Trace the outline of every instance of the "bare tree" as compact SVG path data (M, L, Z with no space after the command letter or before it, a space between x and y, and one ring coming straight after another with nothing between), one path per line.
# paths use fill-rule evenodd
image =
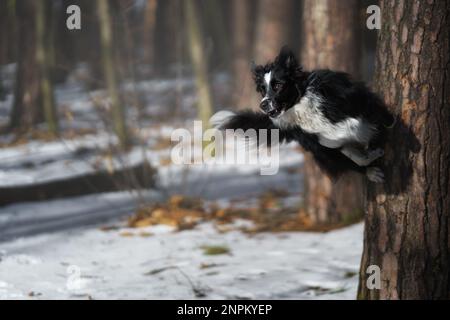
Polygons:
M156 13L155 38L157 44L155 47L155 54L154 58L155 64L155 72L159 74L166 74L173 62L180 62L180 33L182 33L184 24L182 20L181 13L184 0L165 0L158 2Z
M376 88L398 119L397 124L391 131L384 159L386 182L382 185L369 185L368 190L368 199L363 257L361 265L359 293L359 299L450 299L450 244L449 240L450 190L450 11L450 1L424 0L411 2L382 0L380 4L382 13L382 28L379 35L377 54L375 83ZM370 265L377 265L381 270L381 290L371 290L366 286L369 274L365 273Z
M142 41L144 49L144 60L146 64L153 65L154 63L155 48L156 42L155 43L156 22L156 15L158 4L158 0L147 0L146 3L144 19L143 26L143 34L142 32L143 41Z
M287 44L289 37L289 31L291 20L293 16L293 0L287 0L273 1L271 0L261 0L258 9L258 16L256 24L255 45L255 58L258 63L265 63L273 59L283 45Z
M251 1L233 0L232 3L232 36L233 58L233 64L232 68L233 72L233 95L232 102L235 107L241 109L248 108L250 107L250 103L249 99L255 90L250 70L250 64L252 49L251 27L252 23L250 14L251 6Z
M98 0L97 5L98 14L100 22L101 45L102 53L103 71L109 97L111 101L110 105L114 129L120 143L121 147L126 147L129 141L125 119L125 113L121 104L119 96L119 90L114 61L112 28L108 0Z
M54 54L52 46L52 40L53 40L51 28L51 15L52 5L51 1L46 0L36 1L36 34L36 57L37 67L39 71L40 89L40 99L41 101L45 119L49 131L54 135L58 135L58 117L56 111L53 87L53 83L50 72L54 57Z
M13 48L15 47L10 44L14 43L13 37L15 36L16 32L14 15L15 15L14 5L12 3L5 1L1 1L0 4L0 65L6 64L10 62L12 57L15 53ZM5 88L3 87L2 78L3 74L0 74L0 101L4 99L6 92Z
M229 33L228 33L226 20L228 16L228 0L197 0L200 4L202 14L201 19L203 22L203 30L211 48L209 51L209 56L210 60L214 59L214 64L210 64L210 69L215 68L219 70L228 69L230 62L230 54L231 56Z
M304 0L303 17L304 42L302 46L302 64L307 69L327 68L347 72L356 77L360 76L359 59L360 45L359 30L360 26L358 11L359 7L358 0L337 1L331 0ZM310 155L306 153L304 165L304 181L305 185L304 204L306 212L311 219L313 223L324 223L351 222L363 215L363 201L364 195L363 178L355 174L351 174L342 177L335 183L322 173Z
M12 38L15 34L14 6L13 3L6 1L1 1L0 4L0 64L4 64L8 63L12 55L12 48L11 44L13 40Z
M186 27L188 35L188 43L192 64L194 70L198 97L198 109L199 117L203 122L203 124L207 124L212 114L212 104L211 91L208 79L208 65L205 53L205 47L204 45L200 27L197 9L194 0L187 0L183 1L185 13Z
M250 2L246 1L239 1L248 3L246 4L235 2L233 11L236 15L235 19L241 21L236 26L236 32L241 34L235 36L235 47L239 52L239 60L235 64L235 80L241 88L234 99L238 108L247 108L258 109L260 98L256 92L250 69L250 62L255 62L259 64L263 64L273 60L283 45L288 44L292 18L293 18L293 0L281 0L277 1L267 0L260 0L256 8L257 12L255 30L254 47L246 48L247 45L253 43L249 35L251 26L247 25L245 19L249 19ZM244 56L248 53L246 50L250 50L248 58ZM248 59L245 64L243 59ZM241 30L237 29L238 28L244 28Z
M36 47L36 34L35 30L36 2L32 0L16 1L16 10L17 32L20 41L17 41L17 65L14 94L14 99L13 106L11 110L9 127L12 129L28 129L38 122L40 116L38 99L40 88L38 72L36 65L35 53Z

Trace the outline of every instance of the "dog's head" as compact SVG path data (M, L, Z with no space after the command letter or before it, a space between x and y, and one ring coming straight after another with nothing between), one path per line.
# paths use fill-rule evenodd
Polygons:
M254 78L256 83L257 91L262 95L262 99L260 105L261 110L272 118L276 118L295 105L303 93L302 94L300 85L304 74L295 57L291 50L285 46L281 50L279 54L272 63L264 65L254 66L253 69Z

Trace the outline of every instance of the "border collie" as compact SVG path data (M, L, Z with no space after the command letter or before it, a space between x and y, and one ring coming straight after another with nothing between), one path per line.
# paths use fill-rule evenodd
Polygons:
M262 112L246 111L233 112L220 111L211 118L211 123L220 130L233 129L254 130L265 129L278 129L280 142L297 141L306 151L311 152L319 167L334 179L347 171L356 171L366 175L370 181L380 183L384 182L384 175L380 168L370 164L384 155L383 147L386 129L394 125L395 119L388 111L382 100L362 83L352 81L348 74L329 70L304 71L297 61L294 55L287 47L283 47L273 62L263 65L252 67L257 90L262 96L260 107Z

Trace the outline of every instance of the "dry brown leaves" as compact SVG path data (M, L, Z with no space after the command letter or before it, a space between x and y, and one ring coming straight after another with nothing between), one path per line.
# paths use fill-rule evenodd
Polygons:
M214 204L207 204L199 198L192 198L179 195L172 196L167 202L141 208L132 216L128 219L128 226L132 228L138 228L162 224L173 226L177 231L195 228L198 223L206 221L212 221L219 232L226 232L237 229L232 224L238 219L244 219L253 222L252 227L239 227L238 229L248 233L266 232L311 231L327 231L335 228L337 226L314 226L304 211L297 208L284 207L281 201L283 197L288 196L286 192L278 190L264 193L260 196L257 206L251 207L239 208L235 203L231 203L227 208L220 207Z

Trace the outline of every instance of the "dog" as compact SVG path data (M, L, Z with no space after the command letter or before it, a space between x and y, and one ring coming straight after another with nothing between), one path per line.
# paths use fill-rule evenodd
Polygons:
M394 125L395 119L382 100L363 83L354 81L347 73L323 70L304 71L290 49L284 46L274 61L264 65L259 65L252 68L257 91L262 95L260 106L261 112L247 110L238 112L220 111L211 118L212 125L221 130L254 129L258 132L262 129L278 129L279 142L297 141L306 152L311 152L319 167L334 180L347 171L355 171L366 175L371 182L383 183L384 175L380 167L371 164L384 155L383 147L385 143L386 130Z

